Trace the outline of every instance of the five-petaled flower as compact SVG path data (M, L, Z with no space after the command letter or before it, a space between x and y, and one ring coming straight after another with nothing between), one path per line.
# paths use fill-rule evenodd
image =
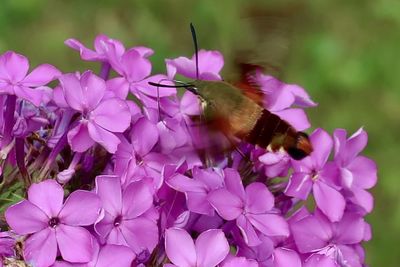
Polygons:
M28 200L24 200L8 208L5 214L6 219L12 230L19 235L29 235L28 239L25 241L24 252L25 259L34 265L39 267L46 266L50 266L54 262L59 252L63 258L69 262L84 263L92 259L95 241L89 231L82 226L93 225L100 213L101 206L101 202L97 195L91 192L81 190L73 191L63 204L64 193L62 188L55 180L46 180L38 184L34 184L29 188L28 195Z

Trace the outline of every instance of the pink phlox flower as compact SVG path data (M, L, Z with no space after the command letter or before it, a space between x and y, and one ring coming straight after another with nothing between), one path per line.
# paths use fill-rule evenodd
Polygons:
M186 198L186 202L188 210L196 213L210 216L214 216L214 209L210 204L207 199L208 193L219 188L222 188L224 184L224 179L220 172L219 174L218 170L212 169L201 169L196 167L192 169L193 179L185 175L177 173L168 178L166 182L169 186L176 190L180 192L185 193Z
M167 73L168 78L172 80L176 74L180 74L184 76L192 79L207 80L220 80L222 79L219 73L224 65L224 60L222 54L218 51L198 50L198 67L199 77L196 77L196 68L195 55L193 55L191 59L184 57L180 57L173 59L166 59Z
M130 247L137 255L145 251L152 252L158 242L158 229L157 224L158 214L154 213L153 202L153 192L150 181L144 180L130 183L126 188L122 188L119 176L103 175L96 178L96 192L100 198L103 204L104 216L95 223L95 231L100 236L101 240L108 244L122 245Z
M200 103L199 98L191 92L187 91L183 95L181 99L174 98L174 99L169 98L165 97L160 99L160 106L163 112L169 116L169 117L173 117L179 120L184 120L187 124L191 124L191 117L201 115Z
M75 50L79 51L80 55L83 60L90 61L97 61L108 62L111 56L117 57L121 57L124 52L125 52L125 48L123 44L118 40L110 38L104 34L100 34L95 37L94 43L94 50L89 49L76 39L67 39L65 42L66 45Z
M174 118L164 118L163 120L157 123L157 127L160 135L160 142L161 152L168 154L169 153L176 149L190 144L191 139L186 124L179 120Z
M147 84L151 82L171 85L166 76L161 74L150 76L152 67L150 61L146 58L147 54L143 55L141 52L134 48L132 48L124 53L118 60L114 60L110 62L112 67L120 76L120 77L113 78L107 81L107 85L116 95L122 99L125 99L130 91L134 95L147 107L157 108L157 104L158 98L166 97L176 95L176 88L172 88L158 87Z
M64 260L77 263L84 263L91 260L94 252L94 240L90 232L81 226L88 226L94 224L100 213L101 206L101 202L97 195L91 192L80 190L73 191L63 204L64 193L62 188L55 180L46 180L38 184L33 184L28 191L28 200L24 200L9 207L5 214L6 219L12 230L18 234L23 235L29 235L25 242L24 249L24 256L26 260L36 266L49 266L53 264L59 252Z
M185 230L178 228L170 228L165 231L165 250L168 257L172 264L167 264L163 266L190 267L211 267L216 266L223 261L229 252L229 244L222 230L218 229L211 229L200 234L194 243L192 238Z
M51 65L47 64L39 65L28 74L29 66L29 60L24 56L11 51L8 51L1 55L0 56L0 95L6 94L9 95L14 95L34 104L35 106L39 106L43 100L43 98L47 99L46 93L42 90L37 90L37 88L42 86L57 78L61 74L60 71Z
M106 86L104 80L87 70L80 78L73 74L66 74L61 76L60 80L65 100L72 109L80 113L81 116L75 126L68 133L68 141L72 149L76 152L84 152L96 143L101 144L109 153L115 153L120 140L115 133L123 133L130 125L131 116L129 108L125 102L118 98L105 98Z
M256 149L252 151L252 157L257 159L255 166L258 162L261 168L262 167L263 171L266 176L271 178L278 177L283 177L287 176L289 169L291 166L291 159L287 152L280 150L275 152L271 151L267 151L266 153L264 149Z
M159 140L159 134L157 126L145 117L142 117L136 121L136 123L132 126L130 142L123 137L121 137L121 141L115 154L115 173L121 177L123 185L136 180L137 180L144 176L151 177L154 179L154 188L157 189L162 185L163 181L161 177L161 172L164 165L169 162L169 156L155 151L155 148Z
M310 107L314 107L318 104L312 100L304 89L298 85L294 84L287 84L279 80L272 76L261 74L263 73L257 73L254 79L261 86L261 90L264 92L265 96L264 102L267 108L272 111L276 111L283 110L290 107L294 105L300 107L305 108Z
M345 199L341 193L340 188L337 184L337 167L331 162L327 162L333 145L332 139L327 132L321 129L317 129L309 136L314 149L311 155L300 161L293 161L292 164L294 169L284 194L306 200L312 191L317 207L333 222L339 221L343 214L346 204Z
M373 196L365 190L371 188L377 183L377 168L374 161L364 156L360 156L359 154L366 146L368 137L366 132L361 127L360 129L347 139L346 140L347 132L343 129L335 129L333 137L334 137L335 151L334 160L340 171L341 184L345 190L346 195L350 201L360 206L368 213L372 211L373 207Z
M264 97L263 101L266 108L283 119L289 122L293 127L299 131L305 130L310 127L310 124L303 108L316 106L317 104L311 100L309 96L304 89L297 85L293 84L286 84L271 76L258 73L253 77L255 82L261 86L260 90L264 93ZM294 108L291 106L296 106L301 108Z
M274 211L274 197L264 184L257 182L253 182L244 189L240 175L235 169L225 169L225 188L215 190L208 195L208 200L222 218L229 221L236 220L236 224L240 230L246 243L250 246L255 246L261 243L258 231L268 236L281 236L285 237L289 236L289 230L285 219Z
M348 212L345 213L340 221L335 223L330 222L328 218L324 216L321 212L318 211L314 214L290 223L290 225L295 242L299 252L308 254L309 255L305 262L305 266L314 267L320 266L321 262L333 262L333 264L325 266L350 266L361 267L364 260L360 255L355 246L365 239L366 232L364 219L357 214Z

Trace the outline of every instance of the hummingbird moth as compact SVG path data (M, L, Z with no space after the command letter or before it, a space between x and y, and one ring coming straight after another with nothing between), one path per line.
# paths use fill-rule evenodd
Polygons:
M236 83L231 83L224 81L217 81L199 80L198 55L198 48L197 39L194 27L190 24L195 50L196 75L197 79L189 82L184 82L176 81L178 85L168 85L157 83L149 82L150 85L160 87L169 87L184 88L199 97L203 105L203 116L208 128L222 132L229 140L239 139L262 148L268 148L274 152L282 148L295 160L300 160L309 155L313 150L311 143L307 134L303 132L298 131L286 121L264 108L262 102L263 94L258 85L249 77L263 68L257 65L244 63L238 63L241 74L241 80Z

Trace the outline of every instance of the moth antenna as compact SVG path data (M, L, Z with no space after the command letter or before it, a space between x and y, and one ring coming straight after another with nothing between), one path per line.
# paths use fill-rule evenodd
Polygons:
M190 23L190 28L194 45L195 51L195 55L196 73L196 78L198 81L199 77L199 73L198 58L198 45L196 33L195 29L192 23Z

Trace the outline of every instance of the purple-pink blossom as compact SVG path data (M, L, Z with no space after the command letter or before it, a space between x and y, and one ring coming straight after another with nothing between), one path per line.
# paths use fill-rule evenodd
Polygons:
M100 214L101 203L97 195L91 192L80 190L73 192L63 204L64 193L62 187L53 180L47 180L38 184L34 184L29 188L28 195L28 199L20 202L8 208L5 214L7 222L15 233L22 235L30 235L25 243L24 250L24 256L27 261L37 266L48 266L54 263L58 252L66 260L71 262L84 263L90 261L92 256L95 242L89 231L83 227L93 224Z
M116 133L124 132L129 127L130 119L130 113L127 104L118 98L114 97L107 97L106 90L107 90L105 82L99 77L88 71L83 74L80 78L75 74L66 74L61 77L60 80L64 95L65 100L70 108L80 113L81 115L77 124L68 133L68 141L74 151L79 152L83 152L90 148L96 142L100 144L110 152L114 154L120 141Z
M43 94L42 90L36 90L35 88L45 85L56 78L62 73L51 65L47 64L39 65L28 74L29 66L29 60L24 56L9 50L0 56L0 95L15 95L37 106L39 106L42 100Z
M95 227L96 232L104 243L111 244L128 246L137 254L141 253L144 251L151 253L155 247L158 241L158 230L156 222L158 216L157 212L153 209L153 197L151 185L148 181L144 180L131 183L122 189L119 177L115 176L98 176L96 179L96 192L102 201L104 210L103 216L96 222Z
M239 228L247 244L252 246L260 244L259 233L269 236L282 236L287 237L289 233L288 225L282 216L273 211L274 202L274 198L265 185L261 183L253 183L249 185L244 189L241 178L237 172L233 170L226 170L225 182L226 188L216 189L208 195L208 200L222 218L226 220L236 220L236 224Z

